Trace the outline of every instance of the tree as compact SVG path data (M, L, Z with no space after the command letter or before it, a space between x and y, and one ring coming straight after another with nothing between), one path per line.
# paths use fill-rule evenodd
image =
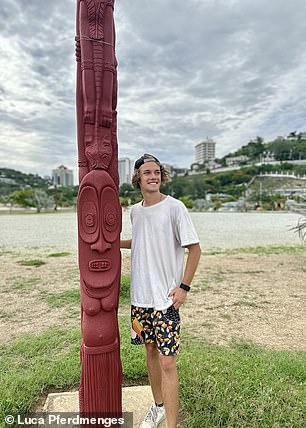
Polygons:
M36 207L37 212L41 212L42 209L46 209L44 210L50 209L53 205L53 198L48 195L44 190L38 189L33 191L32 202L34 207Z
M133 192L134 190L133 186L131 184L127 183L122 183L119 189L119 196L123 197L127 197L129 193Z
M198 199L205 198L208 187L206 184L205 180L205 176L201 175L191 176L187 183L187 185L185 189L184 195L188 195L193 199Z
M193 209L193 202L189 196L182 196L178 199L182 202L183 202L186 207L191 209L192 207Z
M28 189L16 191L10 194L7 199L11 203L25 208L30 207L35 207L38 213L43 209L50 209L53 205L53 198L48 195L47 192L41 189Z
M290 153L292 156L292 143L289 141L279 138L270 143L269 148L274 154L276 160L282 161L287 160L290 158Z
M264 141L262 137L257 136L255 140L251 140L247 145L243 146L242 147L242 148L238 150L233 154L236 156L244 155L249 157L250 159L254 161L258 159L263 152L264 152L266 148L262 141Z
M49 191L50 197L52 193L53 194L53 198L57 197L58 205L61 207L75 206L76 204L78 192L78 186L60 186L62 187L58 187L54 188L54 191L50 192Z
M25 189L27 190L18 190L11 193L7 196L8 201L13 205L17 205L23 207L33 207L32 199L34 190L30 189Z

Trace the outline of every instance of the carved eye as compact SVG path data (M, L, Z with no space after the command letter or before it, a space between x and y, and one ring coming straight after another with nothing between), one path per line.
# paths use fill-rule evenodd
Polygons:
M99 232L98 228L99 224L98 217L98 200L96 192L94 188L87 186L82 189L79 196L78 205L78 211L79 215L78 218L79 232L82 239L86 242L91 243L95 242L98 238L98 234Z
M115 207L112 204L108 203L107 203L104 208L104 223L107 230L111 232L116 228L117 216L117 211Z
M90 227L94 227L95 225L96 220L96 216L94 212L90 212L86 215L85 220L86 226L90 228ZM93 207L88 207L88 211L91 211L91 208Z
M109 242L114 242L119 236L121 229L121 214L118 200L118 196L114 189L108 187L103 190L102 195L103 217L103 222L102 226L103 232L105 239Z

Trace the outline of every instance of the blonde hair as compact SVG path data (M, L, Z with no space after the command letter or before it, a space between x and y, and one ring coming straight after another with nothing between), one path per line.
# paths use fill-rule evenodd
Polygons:
M167 182L171 181L170 175L163 165L158 162L153 161L160 167L161 175L161 184L165 184ZM135 188L140 189L140 170L138 169L134 169L134 172L132 178L132 186ZM144 155L145 160L146 159L148 159L152 156L148 155Z

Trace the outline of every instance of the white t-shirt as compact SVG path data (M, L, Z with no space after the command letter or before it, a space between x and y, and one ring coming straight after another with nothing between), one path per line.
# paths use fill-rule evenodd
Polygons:
M164 200L152 206L144 207L141 202L134 205L131 210L132 236L131 256L132 260L131 269L131 304L135 306L155 308L162 311L172 305L172 301L168 296L171 290L180 285L183 275L185 246L199 243L199 239L194 227L187 209L182 202L168 195Z

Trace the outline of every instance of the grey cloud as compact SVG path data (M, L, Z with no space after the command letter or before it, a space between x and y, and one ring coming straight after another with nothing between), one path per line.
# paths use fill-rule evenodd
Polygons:
M303 97L303 82L306 66L304 51L306 5L304 1L265 0L190 0L181 3L176 0L135 0L131 1L117 0L115 6L119 87L118 118L119 153L134 158L144 151L152 149L166 161L186 166L193 161L194 145L207 136L217 139L218 156L239 147L258 134L266 138L296 129L303 130L306 106ZM2 123L27 138L32 131L36 136L32 146L39 144L41 149L34 148L31 161L47 165L46 153L50 152L50 161L60 163L60 156L75 162L76 151L75 132L75 60L74 56L75 0L54 0L43 3L39 0L2 0L0 15L3 24L0 35L6 44L6 49L0 59L2 67L12 71L12 79L0 81L1 111Z

